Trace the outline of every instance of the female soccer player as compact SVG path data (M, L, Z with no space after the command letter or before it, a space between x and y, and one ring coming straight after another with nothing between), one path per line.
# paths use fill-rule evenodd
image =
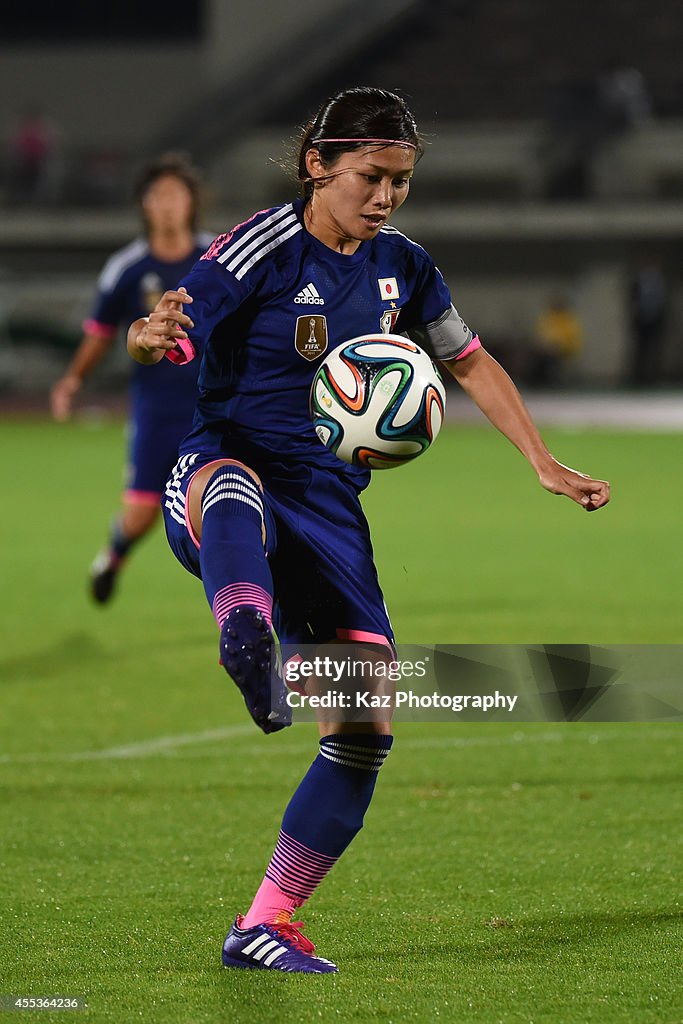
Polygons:
M323 353L354 337L389 326L410 336L446 367L492 421L526 456L546 489L570 497L590 512L609 501L609 485L563 466L547 451L512 382L454 310L448 289L428 253L387 224L390 216L405 201L421 143L413 117L402 98L383 90L356 87L327 100L303 132L298 168L304 194L298 201L265 211L218 237L177 290L167 292L150 316L131 325L127 342L132 357L148 365L168 357L178 362L201 355L200 398L194 428L181 446L180 459L167 485L164 513L170 545L183 565L201 579L220 630L221 661L240 689L255 722L268 733L288 724L282 705L270 707L269 669L274 627L283 641L322 644L335 639L391 649L393 637L374 566L368 528L357 497L369 480L369 472L343 463L318 441L308 414L308 392ZM306 901L362 826L379 770L392 744L389 723L322 722L319 753L288 804L272 860L247 915L237 917L223 946L223 963L235 967L323 973L337 970L334 964L317 956L291 915Z
M180 154L165 154L153 160L142 170L135 190L146 234L113 254L102 269L93 311L84 325L84 336L64 376L52 387L51 407L54 418L61 422L70 416L74 399L86 378L107 354L117 334L118 326L150 312L164 292L176 286L206 248L212 238L196 231L201 182L197 170ZM154 525L160 513L160 499L169 474L177 458L179 443L190 429L196 403L198 363L175 369L170 363L154 371L139 365L132 377L129 434L128 478L121 512L113 524L108 546L97 556L90 570L90 590L95 601L103 605L111 598L119 570L131 549Z

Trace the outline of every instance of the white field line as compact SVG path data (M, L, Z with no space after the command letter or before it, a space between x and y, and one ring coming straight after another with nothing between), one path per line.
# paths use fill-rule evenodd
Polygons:
M258 737L253 724L243 724L201 731L196 733L170 735L103 749L77 752L32 752L0 755L0 764L64 763L143 759L172 754L184 747L202 745L230 739ZM451 736L413 737L403 732L397 737L398 746L411 749L501 747L523 744L563 744L568 738L580 740L589 745L617 738L624 739L624 727L606 732L592 730L589 734L583 731L572 736L571 726L568 730L537 733L526 733L520 729L509 735L479 736ZM316 743L312 734L306 743L287 744L286 753L313 750ZM668 732L661 739L680 737L680 733ZM219 751L210 756L225 756L225 751ZM626 738L634 736L634 729L626 732ZM188 757L207 756L202 754L188 753Z
M52 753L46 752L7 754L0 755L0 764L52 762L56 763L143 758L156 756L185 746L213 742L253 733L255 726L244 724L201 731L196 733L162 736L146 740L98 750L64 753Z

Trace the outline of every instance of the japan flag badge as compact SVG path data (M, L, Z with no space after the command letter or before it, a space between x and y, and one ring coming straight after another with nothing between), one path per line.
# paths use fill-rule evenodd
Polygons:
M378 279L378 284L380 292L381 298L385 300L395 299L399 299L399 290L396 278L394 277L384 278Z

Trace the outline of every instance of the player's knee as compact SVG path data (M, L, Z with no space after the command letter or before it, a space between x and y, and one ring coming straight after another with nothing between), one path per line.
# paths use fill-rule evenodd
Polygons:
M122 525L126 534L131 537L141 537L154 527L161 512L160 506L128 500L124 503L124 512L122 518Z
M238 464L225 464L215 471L205 488L201 503L202 522L209 513L224 516L233 516L257 522L262 526L264 522L264 511L263 494L254 477L246 468Z

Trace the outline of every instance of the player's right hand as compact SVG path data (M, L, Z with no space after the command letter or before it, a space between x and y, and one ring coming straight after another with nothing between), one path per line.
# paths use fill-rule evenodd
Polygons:
M554 457L550 456L543 468L539 473L539 481L544 488L554 494L567 496L580 505L588 512L603 508L610 500L610 484L606 481L592 478L557 461Z
M75 374L66 374L55 383L50 393L50 407L53 418L59 422L65 422L71 417L74 397L82 386L82 379Z
M165 292L148 317L135 321L131 326L128 333L128 349L130 354L140 362L153 363L160 361L167 351L174 349L178 340L189 338L186 329L190 329L195 325L189 315L183 312L183 305L189 304L194 300L183 287L178 290L170 290Z

